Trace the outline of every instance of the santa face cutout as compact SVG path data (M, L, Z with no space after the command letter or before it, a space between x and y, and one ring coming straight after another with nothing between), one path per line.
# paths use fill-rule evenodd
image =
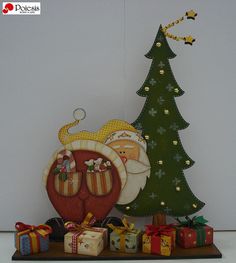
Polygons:
M138 160L139 158L139 152L140 148L138 144L130 140L127 140L123 139L125 140L115 141L110 143L109 146L113 148L119 155L124 163L125 163L129 160Z
M107 139L105 143L116 151L122 160L125 165L127 174L127 178L125 186L122 188L120 196L117 204L123 204L121 205L127 204L135 200L139 193L139 191L145 187L147 178L150 176L150 163L148 157L146 153L146 143L139 133L128 131L117 131L119 132L112 133Z

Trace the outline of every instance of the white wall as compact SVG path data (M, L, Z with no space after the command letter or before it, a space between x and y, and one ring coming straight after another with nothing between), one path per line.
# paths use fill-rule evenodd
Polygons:
M1 147L0 158L1 173L0 178L0 230L12 230L15 222L19 220L35 224L44 222L49 218L57 215L49 201L42 183L42 171L54 150L60 145L57 138L58 129L72 118L72 110L79 106L87 110L87 119L81 123L80 129L96 130L110 118L121 118L132 122L141 110L145 101L134 93L141 87L151 64L144 56L151 46L160 24L165 24L182 15L186 10L194 8L199 12L196 22L188 21L174 28L172 32L182 35L191 33L198 39L193 48L171 40L170 44L177 57L171 61L172 69L179 84L186 93L176 101L184 118L191 124L189 128L181 132L182 141L186 151L197 163L184 173L194 193L207 204L202 212L216 229L236 229L236 211L234 203L236 196L236 164L235 160L236 134L235 109L236 90L234 78L236 74L235 17L236 2L232 0L223 1L217 0L202 1L198 0L102 0L98 1L92 0L43 0L42 5L42 16L0 16L0 70L1 74L0 103L0 143Z

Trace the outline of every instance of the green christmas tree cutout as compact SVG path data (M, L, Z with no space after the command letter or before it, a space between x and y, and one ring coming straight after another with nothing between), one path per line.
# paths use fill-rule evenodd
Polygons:
M176 105L175 98L184 94L183 90L180 88L175 79L168 61L176 56L170 48L165 35L161 26L160 27L151 50L146 55L147 58L152 59L150 70L144 83L137 93L139 96L146 97L146 102L139 116L133 124L142 134L148 143L147 152L151 166L151 174L147 181L143 190L141 189L137 198L129 204L116 206L122 213L132 216L148 216L160 213L179 217L189 215L195 213L201 209L204 205L192 192L185 178L183 171L193 165L194 161L188 156L183 147L178 133L189 125L182 117Z

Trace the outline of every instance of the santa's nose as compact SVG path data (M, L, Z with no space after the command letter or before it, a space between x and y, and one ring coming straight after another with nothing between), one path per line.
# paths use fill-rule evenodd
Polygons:
M124 156L120 156L120 157L125 164L127 162L127 158Z

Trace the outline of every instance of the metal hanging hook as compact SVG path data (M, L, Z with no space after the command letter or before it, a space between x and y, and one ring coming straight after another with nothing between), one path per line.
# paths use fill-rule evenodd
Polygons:
M80 121L85 119L86 117L86 111L82 108L78 108L73 111L73 116L76 121Z

